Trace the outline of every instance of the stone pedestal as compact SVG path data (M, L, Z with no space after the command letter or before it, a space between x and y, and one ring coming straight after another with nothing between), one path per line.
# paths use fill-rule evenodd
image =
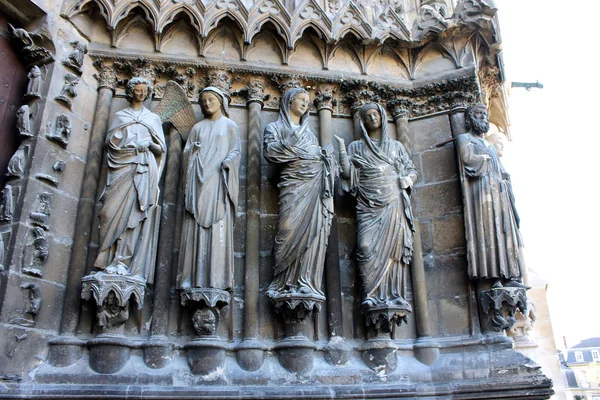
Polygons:
M396 344L388 338L378 337L367 340L362 349L362 359L365 364L380 375L386 375L394 371L397 366L396 352L397 348Z
M173 346L169 341L167 337L153 336L150 340L143 345L143 356L145 365L151 368L158 369L166 367L170 364L172 357L172 348Z
M241 368L247 371L255 371L260 369L264 362L266 346L258 340L250 339L244 339L236 349L236 360Z
M186 357L189 367L193 374L200 375L206 375L224 366L227 347L226 343L215 336L211 337L204 337L195 339L186 344L184 348L186 351Z
M319 312L322 304L325 300L324 296L320 296L313 293L284 293L271 296L276 312L282 315L285 327L285 337L275 346L280 364L286 369L291 372L304 374L310 372L313 366L313 355L316 345L309 339L313 330L311 324L313 312Z
M72 336L59 336L49 341L49 348L48 361L52 366L59 367L64 367L69 366L77 362L81 358L85 344L84 341Z
M122 335L114 334L100 334L95 338L88 341L87 346L89 349L89 362L90 368L96 372L103 374L111 374L119 372L125 365L129 361L131 349L134 344Z

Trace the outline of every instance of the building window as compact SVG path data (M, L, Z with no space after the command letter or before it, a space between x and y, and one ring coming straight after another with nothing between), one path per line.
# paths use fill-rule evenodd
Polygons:
M582 362L584 361L583 357L583 353L581 351L577 351L574 353L575 355L576 362Z
M595 361L600 361L600 351L598 350L593 350L591 351L592 357L592 359Z

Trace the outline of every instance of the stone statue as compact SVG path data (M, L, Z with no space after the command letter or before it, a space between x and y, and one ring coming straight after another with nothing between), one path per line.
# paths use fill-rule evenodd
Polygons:
M25 97L32 98L42 98L41 91L41 87L42 81L40 68L34 65L28 74L29 81Z
M240 154L240 138L237 124L228 118L228 100L220 89L213 87L206 87L200 94L200 104L205 118L194 126L190 132L183 154L183 164L185 191L185 211L180 251L180 270L178 286L182 289L198 288L219 289L206 298L208 304L213 308L218 300L229 304L229 295L226 291L233 288L234 257L234 246L233 242L235 211L238 203Z
M321 148L317 139L309 128L309 94L302 88L294 88L287 91L280 102L280 114L278 120L268 125L264 135L264 156L269 162L282 164L279 200L279 217L278 230L275 240L275 255L274 278L267 293L277 304L278 300L291 296L300 298L305 297L313 300L306 305L313 306L314 301L321 302L326 299L321 288L326 251L333 215L333 196L334 186L338 173L338 168L331 143Z
M387 117L383 107L375 103L368 103L360 108L360 124L362 131L362 138L351 143L346 151L343 139L336 137L340 151L340 163L342 178L342 188L357 198L356 206L358 230L357 258L363 283L363 308L370 313L366 323L388 332L392 322L399 324L406 319L406 314L412 311L410 304L403 298L404 272L410 263L413 253L414 218L412 213L410 195L417 178L416 170L405 148L399 141L391 140L387 133Z
M506 137L503 133L497 132L494 133L489 135L486 135L485 140L492 144L494 147L499 158L503 157L505 144L506 144Z
M486 279L493 280L493 287L525 287L521 282L524 266L521 252L522 244L519 228L519 219L516 210L509 176L504 169L494 146L484 139L483 135L488 131L489 125L487 109L484 104L475 104L466 110L466 126L469 132L457 136L457 146L461 183L463 191L465 230L467 243L468 272L471 279Z
M126 94L131 106L116 112L110 124L106 139L106 147L108 167L107 183L101 198L103 204L100 214L100 242L99 253L94 266L108 273L138 277L149 283L153 283L155 245L160 209L157 204L159 196L158 184L162 171L166 146L160 118L143 106L143 101L150 97L153 87L148 80L136 77L129 80L126 89Z
M21 136L30 137L32 136L30 126L30 116L29 107L26 105L22 105L17 111L17 130Z
M26 158L29 147L21 145L13 155L9 161L7 168L6 176L13 176L19 178L23 177L26 167Z

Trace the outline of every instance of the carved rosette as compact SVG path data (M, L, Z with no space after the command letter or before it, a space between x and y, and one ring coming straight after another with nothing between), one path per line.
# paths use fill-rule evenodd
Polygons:
M332 111L336 101L335 98L335 90L333 86L328 85L324 85L319 88L316 94L314 101L318 111L324 109L328 109Z
M481 306L484 312L489 318L494 330L498 332L509 329L515 324L516 320L515 315L515 311L520 310L522 314L526 314L527 306L527 298L525 288L502 287L481 291L479 298Z
M96 60L93 64L96 69L98 73L93 75L98 82L98 89L104 88L108 88L114 92L116 87L117 81L117 71L114 65L107 65L101 60Z

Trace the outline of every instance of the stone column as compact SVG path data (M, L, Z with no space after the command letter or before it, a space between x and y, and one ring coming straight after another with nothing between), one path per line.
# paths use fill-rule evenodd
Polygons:
M247 169L246 214L247 218L245 252L244 299L244 339L237 349L236 357L239 365L244 369L250 371L258 370L263 365L265 346L259 340L259 298L260 233L260 198L261 176L262 140L261 123L261 113L264 102L264 95L265 83L259 79L254 79L249 82L247 99L248 113Z
M73 364L81 357L83 348L84 342L75 338L78 325L81 303L81 279L85 272L92 221L94 212L95 200L103 157L103 151L109 118L110 107L114 94L117 77L114 67L100 63L95 65L100 73L95 76L99 83L97 103L89 145L79 206L70 262L59 337L52 339L49 343L50 347L49 360L50 364L56 366L67 366Z
M327 360L334 365L342 365L346 363L350 356L350 348L340 340L344 335L342 313L341 282L340 277L338 234L337 217L334 215L332 222L327 251L325 270L328 327L330 342L327 347L325 355ZM318 111L320 131L320 143L322 147L328 145L333 142L332 121L334 91L332 87L328 85L322 85L316 93L316 97L314 102Z
M413 291L414 313L417 335L417 340L414 346L415 355L418 360L427 365L431 365L438 359L440 346L435 339L432 338L431 331L430 318L428 310L428 300L421 239L420 225L417 219L415 219L415 228L413 245L414 249L411 265L411 276ZM396 127L398 139L403 145L409 154L413 155L413 150L409 135L409 126L408 121L410 102L400 99L392 104L392 115L394 119ZM413 209L417 208L413 204Z
M144 360L147 366L154 368L162 368L169 364L171 359L171 344L166 336L169 316L169 304L171 281L171 273L173 257L173 250L176 246L175 241L175 225L177 218L177 204L182 153L182 136L175 127L171 127L168 139L166 171L162 209L163 210L160 223L160 234L158 246L157 265L155 274L154 301L151 330L151 338L144 346Z

